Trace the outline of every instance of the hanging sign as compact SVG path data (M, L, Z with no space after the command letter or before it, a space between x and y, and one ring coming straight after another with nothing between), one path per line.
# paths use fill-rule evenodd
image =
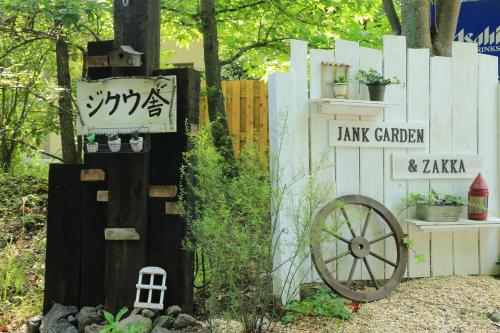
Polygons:
M329 136L330 138L330 145L335 146L365 147L420 148L425 148L427 145L427 129L424 123L380 123L357 121L342 121L330 120L329 126L330 130Z
M139 132L176 132L177 115L176 86L176 76L161 76L144 78L135 77L129 78L114 78L92 81L81 81L77 83L77 97L78 115L77 126L79 134L118 132L123 133L130 133L140 128Z
M393 154L392 160L393 164L393 179L466 179L476 177L482 170L483 161L482 156L473 154L413 154Z

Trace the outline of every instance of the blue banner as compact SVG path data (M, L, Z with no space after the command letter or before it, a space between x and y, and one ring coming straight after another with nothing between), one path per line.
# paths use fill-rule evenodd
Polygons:
M479 53L487 54L498 57L500 62L500 0L481 0L479 1L462 1L461 8L455 38L456 41L467 42L474 42L478 44ZM500 66L499 68L499 76L500 74Z

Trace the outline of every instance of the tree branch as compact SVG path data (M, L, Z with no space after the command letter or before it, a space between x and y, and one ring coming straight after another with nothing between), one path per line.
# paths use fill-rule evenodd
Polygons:
M265 41L257 42L253 44L248 45L242 48L235 54L229 58L220 61L221 66L224 66L229 64L235 61L241 57L244 53L253 49L261 48L262 47L266 47L273 43L275 43L281 41L291 39L288 37L286 38L282 38Z
M394 6L393 0L383 0L383 7L390 24L393 31L394 35L401 35L402 30L401 27L401 23Z
M219 10L216 11L216 15L225 13L238 11L243 9L260 5L265 3L265 1L264 0L260 0L255 2L247 4L232 8L227 8Z

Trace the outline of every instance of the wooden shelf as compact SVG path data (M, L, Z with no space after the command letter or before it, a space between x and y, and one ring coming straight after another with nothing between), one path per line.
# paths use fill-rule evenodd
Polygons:
M459 231L470 230L478 228L496 228L500 227L500 218L495 216L489 216L487 221L478 221L462 218L455 222L429 222L416 219L407 219L408 223L413 225L418 228L422 231L428 232L445 231Z
M323 98L321 99L314 99L310 101L315 107L313 111L324 114L343 115L368 116L375 116L381 113L385 107L392 105L384 102L361 100L341 99Z

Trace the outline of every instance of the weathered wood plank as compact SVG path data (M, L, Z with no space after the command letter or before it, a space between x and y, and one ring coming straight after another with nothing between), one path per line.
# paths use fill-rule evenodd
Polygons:
M384 193L384 182L383 178L384 158L382 148L360 148L360 194L382 201ZM367 70L374 69L381 73L383 72L382 63L382 51L361 47L360 50L360 69ZM385 231L385 223L373 213L370 218L366 235L368 239L375 239L383 235ZM376 279L383 279L385 275L385 268L383 262L370 255L367 259ZM385 252L385 242L377 242L371 246L372 251L377 254L383 256ZM360 85L360 99L365 100L369 100L368 90L365 85ZM374 117L361 117L361 120L383 121L383 113L378 116ZM363 264L361 278L367 280L371 277Z
M477 153L478 113L478 67L477 44L471 43L462 43L454 42L452 46L452 68L453 78L452 82L453 92L453 115L452 119L453 133L453 153ZM453 244L454 254L454 274L458 275L479 274L479 245L478 247L479 234L477 230L467 231L454 232L454 240ZM467 197L468 190L471 182L468 180L463 181L457 180L453 182L453 193L462 196Z
M105 190L99 190L97 191L96 200L98 202L108 202L109 200L109 191Z
M105 239L109 241L121 241L136 240L140 240L140 236L138 232L137 232L135 228L105 228L104 233Z
M386 108L384 114L384 120L388 122L403 122L407 120L406 107L406 76L407 72L406 59L406 41L404 36L384 36L383 41L384 46L383 51L383 75L386 77L392 77L396 76L401 82L401 84L387 86L385 94L385 102L393 104ZM384 205L393 212L397 212L398 207L401 201L407 194L406 181L392 179L390 167L384 167ZM396 257L395 245L393 240L386 240L385 249L386 250L385 257L390 260L395 261ZM384 166L390 166L392 154L398 152L405 152L405 149L384 148ZM386 264L386 277L390 276L394 268ZM407 232L406 228L403 227L404 232ZM406 216L399 216L400 219Z
M44 301L43 312L47 313L55 302L63 304L79 304L80 288L80 271L81 235L80 231L81 193L81 184L80 179L81 165L59 164L51 164L49 171L48 205L47 214L47 238Z
M175 202L166 202L165 205L165 214L170 215L179 215L180 213L179 204Z
M452 80L452 67L451 58L445 57L430 57L430 93L431 97L430 104L430 153L448 153L452 151L452 126L450 126L452 119L452 100L453 90L450 84ZM431 245L430 257L431 265L431 276L447 276L453 274L453 232L441 232L439 233L431 233L430 237ZM448 180L433 179L430 183L430 188L442 193L452 193L452 183Z
M80 181L85 182L93 182L104 181L105 179L105 171L101 169L83 169L85 170L81 170L80 177Z
M177 186L175 185L150 185L149 187L149 191L148 193L150 198L171 198L177 196L178 190Z
M253 81L247 80L243 81L246 95L245 100L245 135L247 142L252 142L254 135L253 130L254 132L254 111L253 113L254 105L254 100Z
M360 167L359 163L360 149L355 147L335 147L336 161L336 174L337 196L353 194L359 194L360 190L360 178L359 180ZM359 69L359 44L355 42L338 39L336 40L335 59L337 63L350 65L350 77L349 90L350 98L355 99L359 96L359 86L354 77ZM337 276L339 280L347 280L353 263L353 256L347 256L337 261ZM357 207L348 207L348 212L351 217L355 216L354 228L358 233L362 230L359 221L361 218L361 210ZM338 115L335 120L344 121L359 121L359 116L342 115ZM338 230L345 237L353 238L349 230L345 224ZM337 241L337 253L341 253L347 250L347 244ZM357 264L353 278L356 279L361 279L361 264Z
M498 141L499 125L498 80L497 76L498 70L498 58L480 54L478 62L478 129L478 152L484 156L484 165L482 174L486 181L489 187L489 211L493 214L498 211L498 190L499 178L498 161L499 145ZM479 274L484 275L491 275L500 274L500 265L496 264L500 250L500 228L485 230L479 230L479 245L480 249L479 258L480 269Z

